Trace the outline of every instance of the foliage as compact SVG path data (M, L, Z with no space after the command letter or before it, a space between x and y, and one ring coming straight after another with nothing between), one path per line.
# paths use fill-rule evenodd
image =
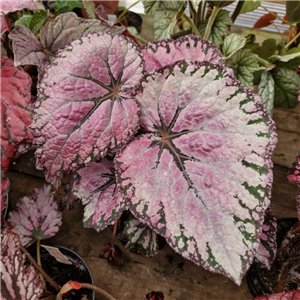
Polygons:
M269 210L272 180L272 165L271 156L276 143L275 126L267 110L272 113L273 107L295 107L298 102L300 78L297 73L300 57L296 34L287 45L266 40L261 46L229 31L234 19L225 8L234 1L209 1L208 8L199 1L144 1L146 13L153 16L155 21L155 41L147 42L141 48L121 23L109 22L101 7L91 14L98 19L83 19L72 12L73 8L86 9L80 1L55 2L51 11L22 12L14 15L11 4L1 10L5 22L1 29L8 54L14 61L4 58L1 67L11 67L9 79L14 81L19 110L15 113L17 125L21 114L27 113L25 125L14 127L7 123L8 115L0 116L4 132L2 157L5 169L24 143L36 148L37 167L45 172L46 180L58 189L65 174L73 172L68 193L68 207L78 198L85 205L84 226L101 230L117 221L124 210L130 209L135 218L128 221L125 229L131 248L136 240L148 256L157 253L155 240L158 234L164 237L171 247L186 258L207 269L224 275L239 284L255 257L270 266L275 255L274 234L274 219ZM49 185L35 190L32 197L21 199L18 212L13 213L9 221L15 226L25 244L54 235L61 223L61 217ZM122 266L121 250L111 242L99 255ZM22 76L29 77L22 69L24 65L37 67L38 75L33 85L27 77L24 87L17 84ZM258 7L240 2L234 14L245 13ZM260 98L251 91L256 71L262 71L258 79ZM37 86L37 99L32 110L31 93ZM289 8L288 23L294 28L295 17ZM30 0L18 8L36 9ZM187 16L184 10L189 5L192 17ZM3 102L13 101L8 93ZM4 181L3 190L8 190L8 181ZM21 231L21 223L30 230ZM172 40L173 35L183 36ZM28 129L33 112L33 122Z
M38 300L43 291L42 284L36 271L33 266L25 265L25 255L20 250L18 246L19 241L17 235L8 230L1 231L1 258L0 262L1 284L1 299L9 300L9 299L32 300Z

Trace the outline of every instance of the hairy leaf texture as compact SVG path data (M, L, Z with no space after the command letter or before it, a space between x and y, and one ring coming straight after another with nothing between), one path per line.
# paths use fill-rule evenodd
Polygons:
M155 70L180 60L195 61L209 61L213 63L218 63L222 64L225 60L225 59L217 47L211 42L195 36L193 35L187 35L176 40L166 39L156 42L148 42L141 50L145 60L145 67L147 72L151 72Z
M5 229L1 234L1 256L0 263L1 285L1 299L6 300L14 299L21 300L38 300L43 291L42 284L39 276L35 269L31 266L25 266L25 256L18 248L19 241L17 235Z
M212 271L224 274L239 284L250 265L257 250L265 211L269 204L270 190L273 178L271 156L276 140L274 123L263 108L259 97L253 94L232 77L232 73L222 66L209 63L188 63L181 61L149 74L142 83L142 87L136 98L141 108L141 125L148 133L141 135L135 139L115 157L117 180L132 212L140 221L146 223L166 240L182 256Z
M31 145L33 138L31 131L29 127L32 117L31 86L32 82L30 77L21 67L15 68L13 61L5 57L1 57L1 158L2 172L5 174L8 169L10 162L16 154L23 153Z
M14 226L13 231L18 234L19 234L22 245L26 247L32 244L37 240L47 239L55 235L62 223L62 214L58 209L58 205L51 190L51 185L44 185L41 187L35 189L30 197L24 197L20 199L16 206L18 208L14 211L10 211L8 221L10 225Z
M73 185L70 187L74 195L81 200L84 206L85 204L83 222L84 226L93 228L98 231L103 230L108 225L114 224L121 215L123 211L127 209L126 204L116 185L114 166L113 162L103 158L100 163L94 162L89 166L81 169L76 172L73 179Z
M105 33L90 33L73 41L70 46L59 52L40 84L37 105L35 109L35 119L32 126L34 130L35 142L38 148L36 152L38 169L45 169L46 179L57 188L64 173L78 169L80 165L87 165L93 160L105 156L108 151L114 151L129 140L137 130L139 126L138 105L130 94L135 87L139 85L144 71L144 64L138 48L129 40L122 36Z

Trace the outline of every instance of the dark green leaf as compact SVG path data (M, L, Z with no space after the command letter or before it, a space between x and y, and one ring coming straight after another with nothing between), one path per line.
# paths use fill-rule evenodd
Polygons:
M211 32L209 36L209 40L211 40L219 49L223 43L224 38L227 36L228 32L228 26L232 25L232 20L229 16L229 12L225 10L221 9L218 13L216 18L211 29ZM200 23L198 27L199 32L201 36L204 36L205 31L208 21L209 20L205 20Z
M19 19L15 21L14 25L15 27L21 25L28 27L29 24L33 16L34 15L28 14L23 14Z
M44 23L49 19L46 11L42 10L35 12L32 17L29 24L29 29L35 34L33 35L37 35Z
M210 1L213 2L213 5L219 8L222 8L231 4L235 2L236 1Z
M282 55L284 50L284 44L280 42L278 45L275 39L267 39L263 41L262 45L253 49L253 53L257 54L257 55L266 60L273 55Z
M300 56L296 57L292 59L285 62L286 61L279 61L279 63L277 65L278 67L283 68L289 69L295 71L297 70L298 66L300 66ZM296 53L299 54L300 54L300 53Z
M262 100L265 109L269 111L271 115L273 114L274 102L274 93L275 89L274 82L272 75L269 71L267 71L262 74L261 81L258 88L258 94Z
M57 15L68 12L72 12L74 8L82 8L84 7L82 2L76 1L58 1L54 3L54 9L56 10L57 14Z
M293 23L298 22L300 21L300 1L286 1L286 9L287 17L288 21Z
M253 54L247 50L241 49L236 53L232 56L228 63L228 66L232 68L234 73L237 78L243 85L247 87L252 88L253 84L253 72L259 69L259 66L256 61Z
M298 104L298 94L300 87L300 79L296 72L289 69L276 67L275 69L271 71L274 80L275 86L275 92L274 107L293 108Z

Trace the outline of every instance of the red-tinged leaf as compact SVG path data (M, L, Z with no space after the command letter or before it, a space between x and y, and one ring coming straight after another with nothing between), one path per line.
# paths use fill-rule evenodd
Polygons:
M1 28L1 35L3 35L7 30L8 32L9 28L6 20L4 16L0 16Z
M107 33L92 33L73 41L70 46L61 51L48 70L39 87L39 95L35 111L36 116L32 127L34 131L35 141L38 148L36 152L37 162L37 168L45 170L46 179L57 188L64 173L78 169L80 165L89 164L93 160L105 156L108 151L114 151L129 140L136 132L139 127L138 105L135 100L130 94L132 89L139 85L144 71L144 64L138 48L130 40L118 35L113 36Z
M74 281L70 281L68 282L61 288L60 293L62 295L74 289L74 290L78 290L81 289L82 285L81 283Z
M16 205L17 209L9 212L8 224L14 226L13 231L19 235L21 240L22 245L27 247L36 241L49 238L55 235L62 223L62 213L58 209L58 205L51 190L51 185L43 185L42 187L34 189L34 190L31 196L21 198Z
M300 188L300 151L299 153L296 157L290 169L289 170L288 175L287 177L290 182L295 184L299 186Z
M141 50L145 60L145 67L147 72L151 72L157 69L176 62L180 60L197 61L209 61L212 63L219 63L221 64L226 60L216 46L211 42L195 36L193 35L189 35L180 38L174 41L174 40L167 39L155 42L149 42L143 46Z
M71 40L79 37L88 32L110 32L120 34L126 29L124 27L116 26L109 26L104 22L94 19L85 19L78 17L74 12L69 12L58 16L54 19L47 22L40 32L40 41L36 38L30 30L24 26L18 26L10 33L9 37L12 41L15 58L15 64L18 65L27 65L26 64L39 66L40 74L40 78L43 76L45 67L54 59L55 53L59 50L70 44Z
M1 252L0 263L1 285L1 299L6 300L16 299L21 300L39 300L43 290L39 275L32 266L25 265L25 256L18 248L19 241L17 235L7 230L1 231Z
M141 124L148 133L141 135L135 139L118 154L115 160L117 181L130 209L137 218L164 237L169 244L184 257L209 270L223 274L239 284L250 265L257 250L264 217L264 212L269 205L272 179L271 158L276 142L274 123L264 109L259 98L241 85L224 67L206 62L202 63L187 63L182 61L149 74L142 83L142 88L135 96L141 108Z
M33 1L31 0L14 1L10 0L1 0L0 5L0 15L4 15L13 12L20 11L24 9L30 9L28 10L36 11L37 9L37 7Z
M253 29L258 29L269 26L270 25L274 23L272 22L276 19L277 13L272 13L274 14L268 13L264 15L257 20L253 27Z
M31 90L31 86L32 82L30 76L21 68L14 68L13 61L5 57L1 57L1 136L1 149L2 151L1 156L2 168L4 175L8 168L10 162L16 154L24 153L28 147L32 144L33 137L29 126L31 123L32 113Z
M143 300L164 300L164 296L163 293L158 291L159 292L153 291L147 294L145 299Z
M85 205L83 221L84 227L93 228L98 231L102 230L108 226L114 224L121 215L123 211L127 209L126 203L119 192L119 190L116 186L113 162L103 158L100 163L93 162L90 166L78 170L74 176L73 183L70 188L75 196L76 197L82 200L82 204Z
M271 212L270 208L268 208L265 213L264 221L260 238L260 245L258 250L256 254L256 259L264 265L269 268L275 259L276 257L277 249L276 236L277 224L276 220L274 216Z
M296 291L291 291L280 293L270 295L266 295L260 296L256 298L252 299L253 300L300 300L300 290L294 290Z
M284 15L283 20L287 21L288 23L287 15L285 13L285 17ZM286 22L282 21L282 24L284 25L288 24Z

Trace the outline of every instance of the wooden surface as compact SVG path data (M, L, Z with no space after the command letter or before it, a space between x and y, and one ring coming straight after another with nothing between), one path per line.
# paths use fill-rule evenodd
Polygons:
M55 237L44 241L45 244L58 244L69 248L77 252L83 257L90 268L94 278L95 284L105 289L119 300L143 300L146 293L156 289L163 292L166 300L233 300L237 299L244 300L252 298L245 280L238 286L224 276L207 271L178 255L167 245L154 257L149 258L129 252L117 241L116 243L122 248L125 262L124 268L118 269L98 257L99 253L110 240L111 234L106 230L98 233L92 229L84 229L82 225L83 207L77 203L72 211L63 211L63 225ZM10 197L10 209L14 208L16 200L31 193L33 189L44 184L43 173L35 170L35 160L32 151L16 159L8 174L11 182ZM296 217L295 207L296 186L289 184L286 179L287 168L275 166L274 171L274 177L272 207L273 212L278 218L285 217ZM62 187L55 196L59 201L64 195ZM97 293L96 300L106 299Z
M298 104L296 108L292 109L284 109L282 108L278 109L274 109L273 119L274 119L276 126L276 131L278 135L278 142L275 150L273 156L273 162L282 166L289 167L293 161L295 157L300 150L300 105Z

